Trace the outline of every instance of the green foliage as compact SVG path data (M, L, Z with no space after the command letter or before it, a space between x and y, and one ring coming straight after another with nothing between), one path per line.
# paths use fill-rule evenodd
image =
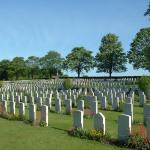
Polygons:
M132 43L131 42L131 47L129 53L128 51L128 55L129 63L133 64L133 67L136 69L143 68L147 69L146 64L147 63L146 58L144 54L145 47L146 49L149 46L150 42L150 28L142 28L144 29L140 29L140 30L136 35Z
M26 59L26 60L22 57L16 57L11 61L5 59L1 61L0 62L0 80L15 80L22 79L20 80L31 79L47 79L52 77L53 76L60 75L60 76L62 75L63 59L59 53L54 51L49 51L48 54L41 58L35 56L31 56Z
M111 139L110 134L107 133L104 135L102 130L98 130L100 131L94 129L92 130L87 131L83 129L72 129L68 131L68 134L72 136L79 137L79 138L93 140L105 143L106 142L107 142Z
M0 89L3 85L3 81L0 81Z
M39 125L41 126L39 127L46 127L47 125L48 124L44 121L40 121Z
M139 150L149 150L150 148L150 140L147 138L145 132L146 134L146 130L144 126L145 125L140 125L140 130L134 131L133 129L132 132L127 142L127 147L129 148L133 148Z
M46 54L48 55L46 55L40 59L40 67L43 69L47 70L48 73L50 78L53 76L51 75L59 75L57 74L61 72L63 59L59 53L55 51L50 51Z
M126 56L126 55L123 51L122 45L121 42L118 41L118 37L114 34L107 34L107 35L103 37L101 41L101 45L97 54L95 58L95 65L97 68L97 72L102 72L109 73L110 78L112 73L113 72L121 72L126 71L126 69L125 65L127 61Z
M30 77L31 75L31 79L34 79L34 74L35 76L38 72L39 68L39 58L35 56L32 56L28 57L28 58L25 63L26 63L28 75L29 79Z
M92 52L87 50L83 47L75 47L71 52L71 53L67 55L65 62L64 60L64 65L66 69L69 69L76 72L78 75L79 78L80 76L80 74L84 71L88 72L93 66L93 61Z
M11 76L15 76L15 79L18 80L20 76L23 76L24 75L26 66L25 65L24 58L22 57L15 57L10 63L9 70L10 68L9 75Z
M144 49L144 55L146 60L145 64L145 68L150 71L150 45L148 46Z
M144 16L150 16L150 3L149 1L149 5L147 10L144 14Z
M24 116L20 116L15 114L16 115L9 113L2 113L1 112L0 117L6 119L13 121L24 121L28 119Z
M9 69L10 61L5 59L1 61L0 62L0 79L3 80L8 80L9 76Z
M72 80L68 78L66 79L64 79L63 84L64 89L65 87L65 90L71 89L72 87Z
M140 77L138 81L138 85L140 89L146 93L149 88L150 90L150 77L148 76L142 76L144 77Z

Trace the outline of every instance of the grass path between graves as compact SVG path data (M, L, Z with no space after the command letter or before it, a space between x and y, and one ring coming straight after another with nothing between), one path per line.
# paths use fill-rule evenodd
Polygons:
M72 127L72 116L68 115L52 113L49 113L49 126L47 127L32 126L23 122L19 121L9 121L5 119L0 118L0 150L102 150L125 150L125 148L122 148L106 144L102 144L98 142L87 140L81 139L74 137L69 136L66 131ZM100 110L100 112L102 112L106 118L106 130L110 133L113 138L117 138L117 122L120 112L108 111ZM143 118L143 110L135 104L134 111L134 118L136 122L142 122ZM93 123L91 118L84 118L84 128L87 129L92 129L92 123ZM26 110L26 114L28 114L28 110Z
M0 150L101 150L99 149L108 150L117 150L122 149L114 146L103 144L93 141L80 139L78 138L68 136L68 135L65 130L71 127L71 123L70 116L66 116L62 115L53 114L49 116L49 126L44 128L42 127L37 127L25 124L25 123L17 121L10 121L3 119L0 118Z

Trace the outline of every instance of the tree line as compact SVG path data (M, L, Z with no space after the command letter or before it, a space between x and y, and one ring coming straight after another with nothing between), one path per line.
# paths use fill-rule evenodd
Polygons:
M150 71L150 27L146 28L142 28L135 36L133 40L130 45L130 50L126 53L125 53L121 42L116 34L110 33L102 37L99 49L96 55L97 56L93 56L91 51L83 47L77 47L73 48L69 54L64 58L56 51L49 51L45 56L41 57L31 56L26 59L23 57L16 57L11 60L5 59L0 61L0 80L11 80L16 79L14 80L23 79L45 79L50 78L53 76L63 76L63 70L68 70L75 71L79 78L83 72L87 72L91 69L96 68L97 73L103 72L108 73L111 78L112 72L123 72L127 71L126 63L128 62L133 65L134 69L142 68ZM148 8L144 15L146 16L150 16L150 3Z

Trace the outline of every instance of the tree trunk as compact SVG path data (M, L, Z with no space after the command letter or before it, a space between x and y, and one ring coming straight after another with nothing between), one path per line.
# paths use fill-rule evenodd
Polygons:
M49 79L53 78L52 77L52 73L50 71L49 73Z
M112 72L110 70L109 74L109 78L111 78L111 76Z
M80 78L80 71L78 70L77 74L78 72L78 78Z
M16 80L18 80L19 76L17 72L16 75Z
M32 70L31 72L31 77L33 80L34 76L33 74L34 74Z

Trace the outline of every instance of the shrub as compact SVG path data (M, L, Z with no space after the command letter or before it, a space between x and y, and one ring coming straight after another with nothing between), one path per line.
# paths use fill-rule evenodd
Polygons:
M150 90L150 77L148 76L142 76L144 77L140 77L138 81L138 85L140 89L146 93L149 88Z
M94 140L97 141L106 143L107 141L107 143L111 140L110 136L111 135L107 133L104 135L102 130L99 131L94 129L92 130L87 131L83 129L80 129L74 128L68 131L68 133L69 135L77 137L84 139Z
M67 78L68 79L64 79L63 84L64 89L65 87L65 90L71 89L72 87L72 83L71 79Z
M127 147L129 148L133 148L139 150L149 150L150 148L150 138L149 140L146 136L146 130L144 126L145 125L140 125L138 129L139 130L134 131L136 130L132 130L131 136L130 134L128 141L127 142Z
M48 124L44 121L40 121L40 125L39 123L40 127L46 127L47 125Z
M16 114L6 113L2 113L1 115L0 113L0 117L6 119L14 121L23 121L27 119L25 118L27 117L23 116L22 117Z

